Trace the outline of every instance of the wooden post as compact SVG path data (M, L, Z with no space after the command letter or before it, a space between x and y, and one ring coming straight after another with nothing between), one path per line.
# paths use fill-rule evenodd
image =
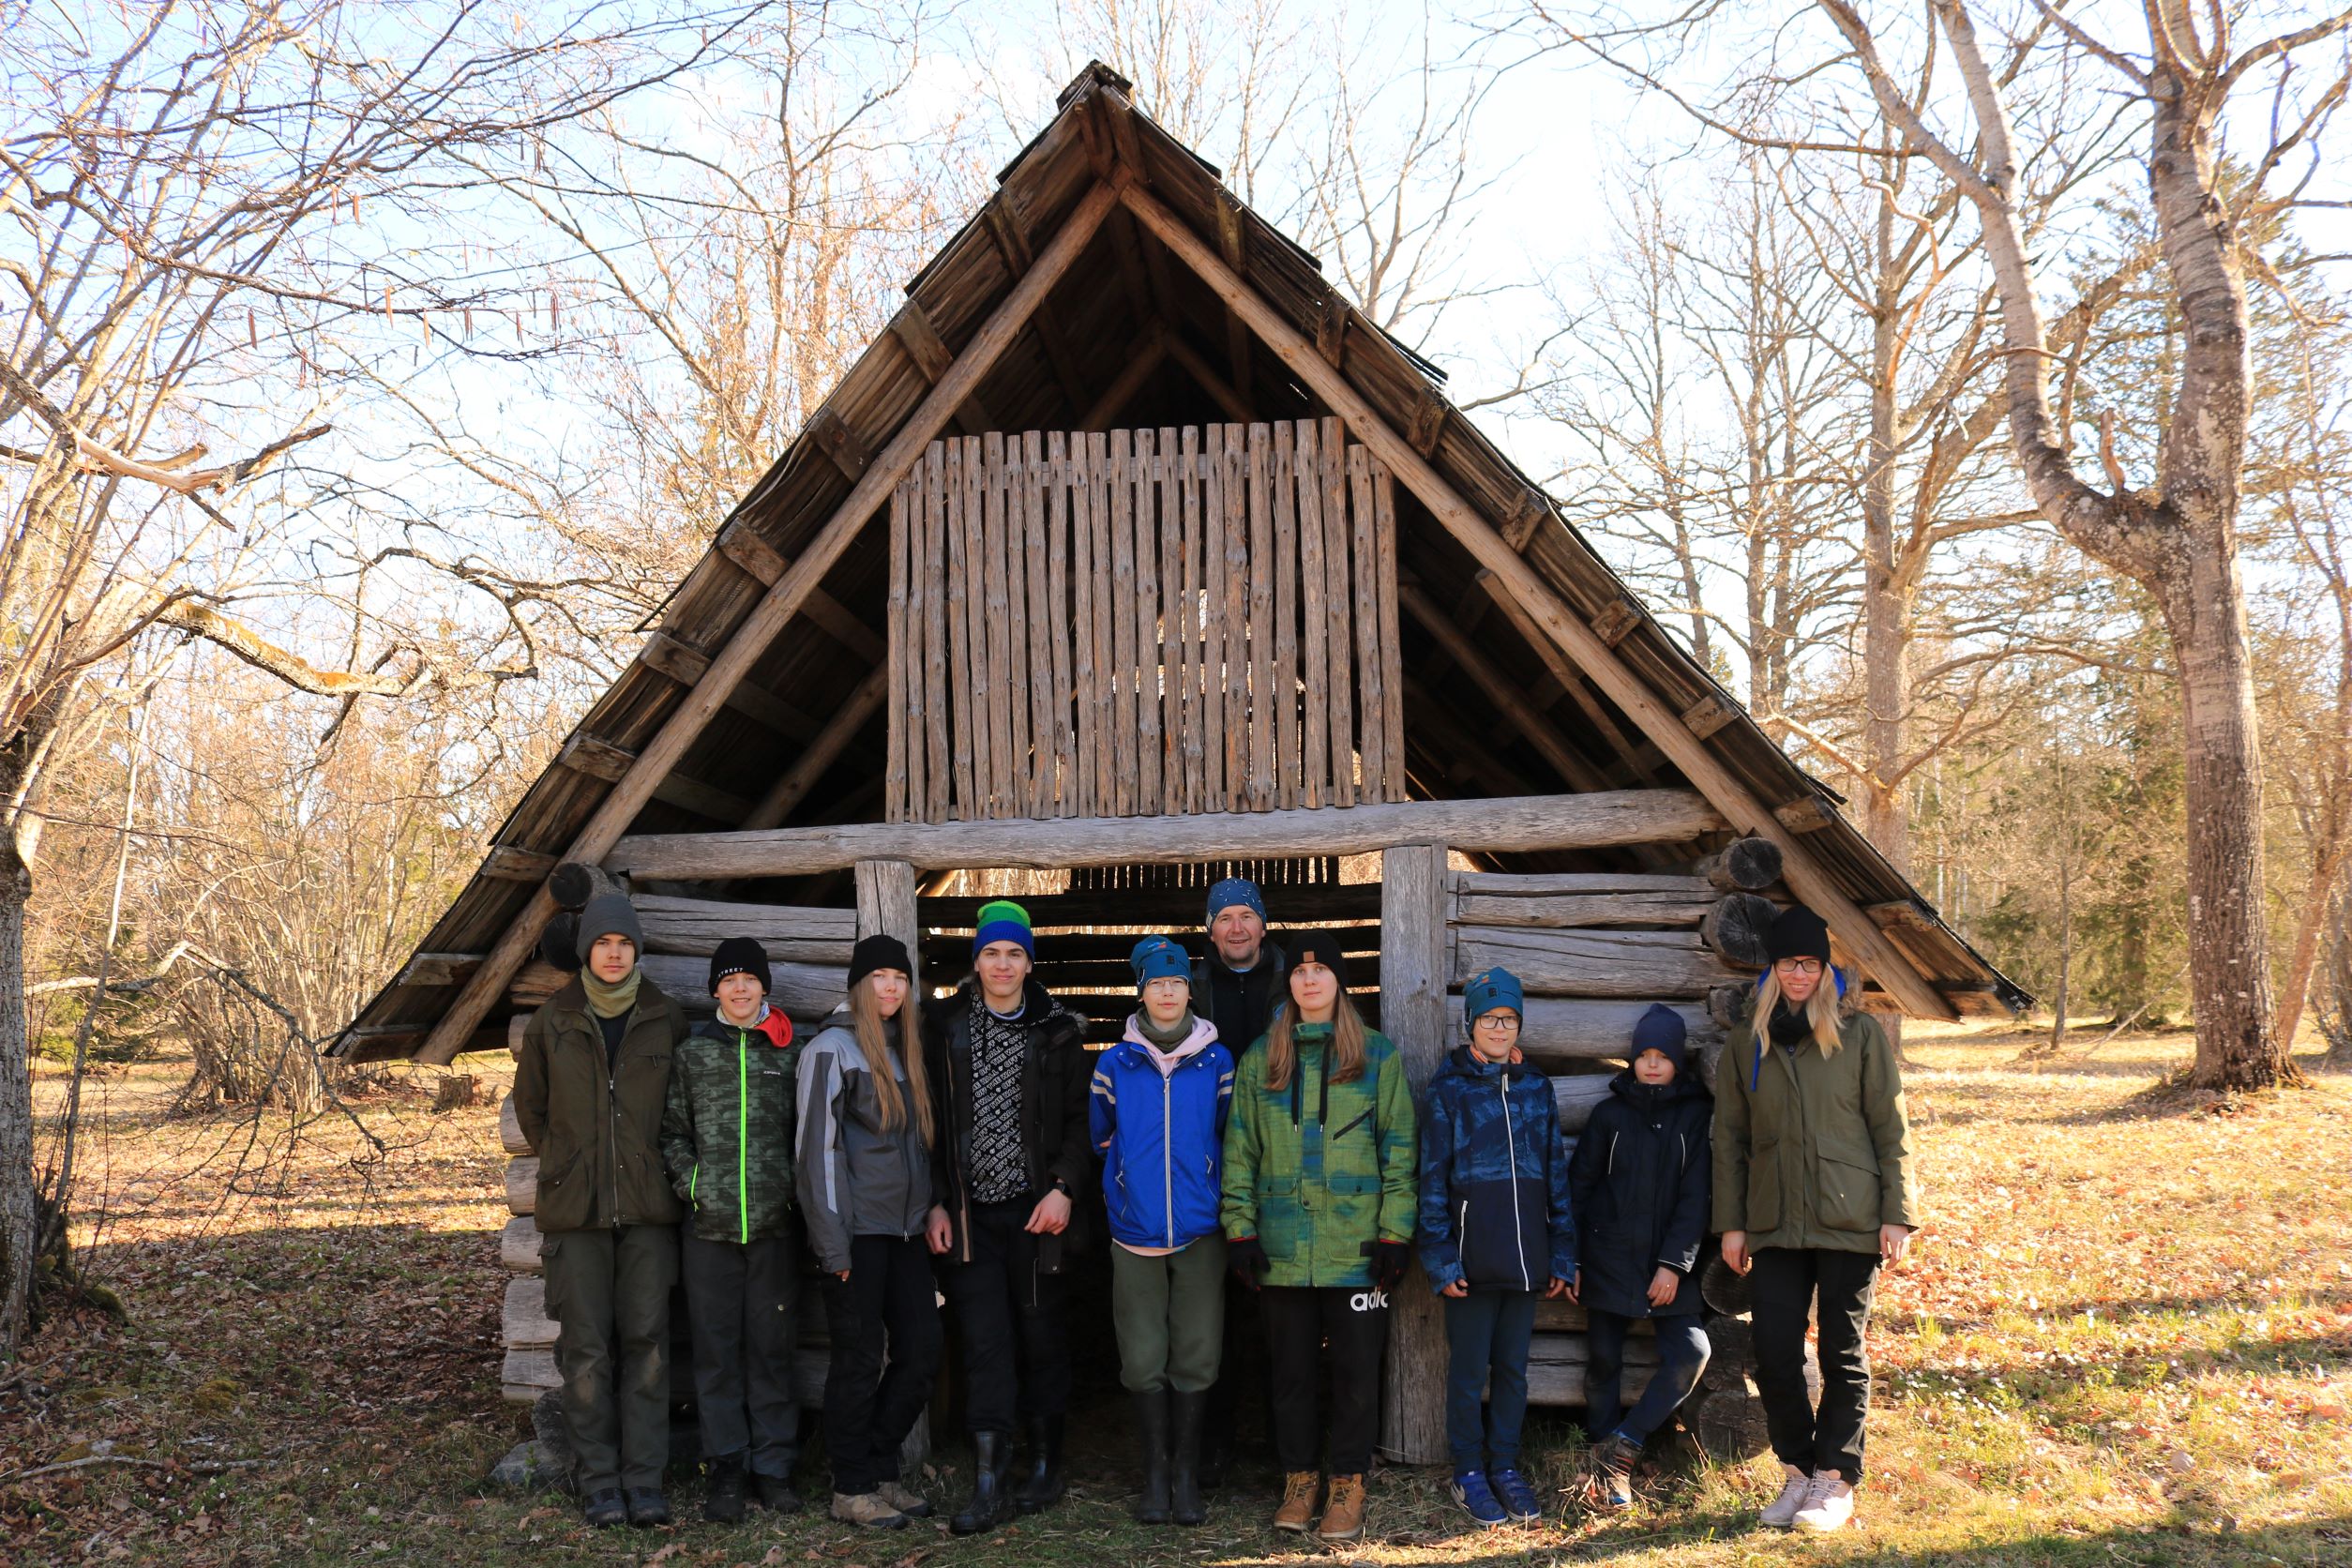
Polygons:
M855 862L854 870L858 938L884 932L902 941L919 969L921 933L917 922L915 867L904 860L870 859ZM920 972L911 975L912 998L922 998Z
M1404 1059L1419 1115L1429 1081L1446 1049L1445 899L1449 887L1444 845L1426 844L1387 849L1382 855L1381 933L1381 1024ZM1382 1453L1407 1464L1436 1464L1447 1456L1444 1425L1446 1348L1440 1307L1417 1259L1390 1297L1390 1326L1383 1390Z

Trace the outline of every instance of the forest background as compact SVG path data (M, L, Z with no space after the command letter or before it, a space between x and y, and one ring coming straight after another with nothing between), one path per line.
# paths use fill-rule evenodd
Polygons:
M31 882L23 931L26 1044L41 1060L105 1068L174 1040L196 1053L188 1103L332 1115L338 1087L314 1054L406 955L723 519L896 308L901 284L970 213L1080 65L1100 57L1135 80L1137 101L1314 253L1368 317L1448 371L1448 393L1545 484L1651 605L1971 941L2051 1005L2050 1053L2073 1025L2179 1020L2190 999L2181 677L2158 604L2046 520L2011 450L1998 286L1980 212L1872 99L1829 5L1782 20L1747 8L1336 7L1287 0L1097 0L985 8L930 0L793 4L28 4L6 0L0 105L0 494L8 502L5 806ZM2325 155L2346 69L2344 21L2324 8L2262 23L2310 34L2253 68L2223 118L2223 179L2248 243L2252 390L2239 534L2265 788L2259 823L2277 1027L2352 1063L2352 312L2344 183ZM2145 98L2118 90L2098 36L2144 28L2137 7L1982 6L2024 158L2013 198L2050 325L2057 435L2078 471L2125 495L2149 486L2188 352L2151 214ZM47 1224L62 1224L71 1157L51 1138L31 1151ZM1922 17L1888 15L1889 53L1928 58ZM1945 111L1961 88L1952 73L1917 79L1918 103ZM62 197L61 172L104 170L94 197Z

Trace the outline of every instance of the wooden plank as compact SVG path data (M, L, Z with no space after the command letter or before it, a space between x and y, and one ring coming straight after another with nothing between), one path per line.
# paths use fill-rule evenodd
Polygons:
M817 445L846 477L854 484L873 462L871 451L829 402L810 417L804 429L804 434Z
M479 968L484 955L468 953L436 953L419 952L413 955L398 972L390 984L397 987L445 987L462 985Z
M535 1151L521 1126L511 1091L501 1099L499 1129L502 1148L510 1156L531 1155Z
M1202 670L1202 608L1200 565L1202 536L1202 430L1187 426L1180 431L1174 524L1178 563L1174 631L1177 647L1176 683L1179 701L1173 710L1181 741L1181 797L1176 811L1192 814L1208 808L1204 767L1206 759L1205 707L1200 687Z
M985 630L987 682L985 692L975 692L975 730L984 715L988 723L989 769L987 815L999 819L1018 814L1014 689L1011 653L1011 603L1008 591L1008 544L1003 507L1003 452L1002 432L988 432L981 438L982 457L977 470L979 545L983 587L983 626L975 626L975 636Z
M922 551L926 580L924 630L921 663L924 671L927 748L924 820L935 822L948 821L955 764L949 749L948 627L953 615L946 583L949 527L945 491L946 464L944 445L934 441L927 451L923 470Z
M1681 722L1693 736L1702 740L1715 733L1740 716L1737 706L1719 693L1709 692L1681 714Z
M1396 1047L1412 1088L1417 1111L1425 1105L1427 1084L1448 1049L1444 903L1449 887L1446 848L1439 841L1385 850L1381 861L1380 1027ZM1440 1309L1416 1258L1403 1281L1391 1291L1381 1444L1382 1452L1410 1464L1433 1464L1446 1455L1444 1423L1446 1344Z
M788 818L825 772L836 764L886 697L886 670L877 666L867 674L822 730L794 758L792 765L741 821L746 830L772 829Z
M642 664L688 687L695 684L708 669L710 659L708 655L663 630L656 630L648 637L638 656Z
M908 763L909 662L904 646L910 629L908 579L911 549L908 486L903 484L892 493L889 510L889 548L886 627L887 639L886 753L884 796L885 822L911 821L916 814L908 801L909 767Z
M910 294L890 324L890 329L926 381L936 383L946 375L955 359L919 301ZM972 434L1001 427L975 391L968 393L954 411L954 417L962 430Z
M542 1273L541 1237L534 1218L526 1214L510 1217L501 1233L500 1259L502 1266L511 1274L536 1274Z
M1379 554L1376 541L1371 455L1363 445L1349 445L1346 454L1349 486L1353 565L1355 668L1359 692L1358 748L1361 756L1361 798L1372 802L1389 802L1389 770L1385 743L1385 664L1380 646Z
M1063 867L1133 861L1158 864L1208 858L1239 859L1354 853L1440 838L1468 852L1501 853L1690 840L1723 828L1723 818L1694 791L1643 790L1566 795L1410 801L1348 810L1211 813L1153 823L1108 817L1045 822L911 824L852 823L757 832L635 836L621 840L604 862L609 870L639 877L682 880L803 875L847 868L862 858L906 858L920 867Z
M1319 445L1320 501L1326 576L1325 596L1330 759L1329 776L1332 802L1341 807L1351 807L1357 798L1353 669L1355 661L1350 617L1351 580L1344 426L1334 418L1321 419Z
M596 737L584 734L576 734L567 740L556 758L558 764L587 776L609 782L617 782L626 776L638 759L638 754Z
M653 792L653 799L672 805L728 826L746 825L754 805L747 799L683 775L673 774L661 780ZM886 674L886 667L877 672Z
M1212 424L1203 430L1201 484L1202 685L1203 802L1196 810L1226 811L1233 808L1227 755L1228 671L1227 539L1225 427Z
M1274 706L1274 804L1279 808L1294 808L1302 804L1297 616L1300 589L1296 491L1295 425L1286 420L1274 425L1270 485L1273 556L1274 673L1267 691Z
M1248 569L1247 632L1249 650L1248 705L1249 709L1247 804L1253 811L1275 808L1274 659L1272 490L1274 479L1272 431L1266 423L1249 425L1246 478Z
M1401 604L1483 693L1508 723L1542 755L1565 785L1576 790L1606 789L1611 782L1596 768L1568 747L1556 727L1523 694L1523 687L1510 680L1461 629L1452 612L1431 600L1416 584L1403 584L1398 591Z
M1078 777L1077 804L1073 816L1089 817L1102 814L1096 694L1101 677L1094 639L1094 603L1104 566L1093 547L1093 460L1089 446L1093 437L1081 434L1069 442L1066 492L1070 515L1072 694L1075 759Z
M1589 1123L1593 1110L1609 1097L1612 1074L1590 1073L1552 1077L1550 1080L1562 1130L1572 1137L1581 1134Z
M1714 986L1745 984L1752 976L1729 966L1699 943L1694 932L1616 929L1547 929L1462 925L1455 928L1455 982L1499 964L1517 975L1528 992L1533 995L1684 999L1702 997Z
M493 880L535 882L543 881L555 867L559 857L513 845L498 844L490 847L477 875Z
M1815 793L1808 793L1773 809L1772 815L1779 825L1792 835L1815 832L1831 825L1837 820L1835 812L1822 797Z
M1594 635L1606 645L1614 648L1644 619L1645 613L1641 608L1630 599L1621 597L1613 600L1592 618L1591 625Z
M1054 795L1054 727L1051 704L1054 688L1048 627L1058 623L1049 618L1049 573L1045 528L1045 487L1048 471L1041 433L1032 430L1021 435L1016 490L1019 521L1026 604L1027 659L1023 677L1028 698L1031 755L1025 792L1031 816L1057 815Z
M922 932L918 924L914 867L903 860L861 860L853 868L857 905L854 916L859 938L882 933L897 937L907 948L919 968L910 978L913 985L912 995L918 998L923 995L919 970Z
M1159 761L1162 814L1178 815L1188 809L1184 784L1184 667L1182 545L1184 539L1182 493L1186 454L1179 448L1179 433L1174 428L1161 428L1155 467L1159 563L1157 577L1158 625L1156 675L1160 695Z
M1398 620L1398 567L1395 487L1391 471L1376 459L1373 466L1374 530L1378 558L1376 577L1379 610L1378 656L1382 668L1381 695L1382 748L1387 769L1387 799L1407 799L1401 667L1401 643Z
M1003 627L1008 655L1003 675L1003 701L1011 732L1005 772L1009 816L1034 816L1033 749L1031 739L1033 710L1029 666L1029 655L1026 531L1020 504L1021 464L1018 458L1019 439L1017 433L1007 442L992 485L999 496L999 550L1003 557L1007 612Z
M1119 817L1137 815L1137 699L1136 558L1134 530L1133 431L1108 431L1109 498L1111 670L1112 810Z
M1049 697L1055 814L1063 818L1080 814L1077 787L1071 659L1075 636L1070 590L1070 487L1066 436L1063 432L1049 432L1045 440L1049 480L1044 490L1048 567L1048 611L1044 618L1049 648L1051 681Z
M1459 919L1468 924L1553 928L1591 927L1634 925L1697 926L1711 906L1711 900L1696 900L1686 895L1665 892L1626 892L1597 895L1516 898L1464 893L1458 900Z
M1302 617L1301 655L1304 710L1301 742L1300 804L1310 808L1322 807L1331 797L1327 696L1331 681L1324 598L1327 582L1321 520L1322 476L1316 422L1303 419L1296 426L1293 474L1295 490Z
M1136 810L1138 815L1163 814L1160 659L1157 499L1160 456L1155 433L1148 429L1133 431L1130 477L1135 570L1135 686L1138 726L1137 746Z
M974 787L969 818L996 818L995 697L988 576L989 556L985 501L986 473L985 436L966 440L962 474L962 527L971 584L967 594L969 662L962 698L972 710Z
M1108 432L1086 435L1090 463L1090 486L1093 511L1091 535L1094 580L1093 635L1095 663L1095 686L1091 698L1095 710L1096 791L1095 816L1120 815L1117 745L1114 733L1116 657L1115 604L1118 597L1112 579L1113 494L1116 486Z
M1866 917L1833 874L1812 857L1726 764L1677 722L1677 716L1618 655L1570 611L1551 585L1502 540L1492 524L1393 429L1366 398L1315 354L1312 343L1149 191L1129 186L1118 194L1138 219L1289 367L1304 384L1403 477L1433 517L1483 566L1492 571L1541 628L1711 802L1746 831L1780 838L1789 860L1787 878L1794 894L1824 915L1849 951L1907 1009L1922 1017L1952 1018L1954 1008Z
M981 817L982 788L972 731L972 600L978 581L964 520L964 465L968 442L953 439L944 444L942 477L943 525L946 542L945 579L948 610L949 651L947 684L953 728L951 748L954 769L954 794L950 816L960 821Z

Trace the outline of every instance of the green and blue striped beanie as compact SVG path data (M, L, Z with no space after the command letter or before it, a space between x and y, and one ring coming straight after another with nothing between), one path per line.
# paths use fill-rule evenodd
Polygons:
M1031 920L1027 911L1018 903L1008 900L993 900L983 905L978 912L972 950L975 957L991 942L1008 941L1017 942L1034 959L1034 945Z

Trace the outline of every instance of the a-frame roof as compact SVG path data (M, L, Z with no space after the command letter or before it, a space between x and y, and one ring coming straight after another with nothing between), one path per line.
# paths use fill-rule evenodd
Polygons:
M415 1055L469 975L468 957L490 952L527 909L542 881L797 557L816 546L860 479L1065 227L1110 185L1140 188L1169 231L1156 232L1135 204L1112 206L1020 332L959 403L946 433L1275 420L1367 410L1495 533L1583 629L1613 679L1595 680L1503 600L1493 570L1410 497L1400 507L1399 566L1408 596L1479 631L1485 680L1422 619L1406 619L1408 778L1417 797L1694 786L1769 813L1835 891L1872 916L1898 954L1952 1013L2006 1014L2028 999L1951 929L1838 810L1839 799L1796 766L1646 609L1541 491L1440 394L1435 370L1361 316L1325 281L1316 259L1240 203L1211 166L1132 106L1123 79L1094 64L1062 93L1054 120L1002 172L994 197L906 287L909 302L722 526L704 558L678 586L640 656L581 719L558 759L519 802L475 876L404 967L332 1048L351 1061ZM634 835L877 820L883 767L884 550L879 520L837 557L628 822ZM1322 362L1303 376L1169 241L1201 251ZM841 901L838 890L800 887L778 901ZM1773 827L1726 808L1736 828Z

